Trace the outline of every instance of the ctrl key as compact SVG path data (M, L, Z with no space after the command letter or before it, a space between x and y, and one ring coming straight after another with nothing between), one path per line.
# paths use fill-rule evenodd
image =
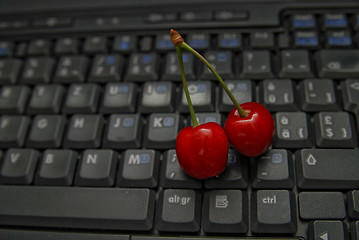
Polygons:
M200 194L194 190L176 189L167 189L160 192L158 204L157 208L156 223L157 223L156 227L159 231L172 232L198 232L200 229L201 198Z

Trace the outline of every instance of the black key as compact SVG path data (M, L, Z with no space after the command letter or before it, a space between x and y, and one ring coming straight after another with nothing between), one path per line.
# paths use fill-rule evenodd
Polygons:
M198 232L200 229L201 197L199 193L193 190L185 189L167 189L161 191L159 197L157 208L156 219L156 227L159 231L174 232Z
M246 233L248 230L248 198L245 192L238 190L212 190L214 191L205 192L204 198L203 215L203 228L206 233Z
M20 81L22 83L32 84L37 83L46 83L50 82L52 75L53 69L55 65L55 61L53 58L47 57L31 57L33 58L28 58L25 64Z
M191 47L198 51L208 49L210 45L210 37L208 34L202 33L192 33L187 36L186 41Z
M87 69L89 62L88 58L85 56L75 55L77 56L64 56L60 58L55 75L53 81L57 83L67 83L80 82L84 82L85 80Z
M75 184L81 186L113 186L115 179L115 175L118 158L117 152L110 150L84 150L75 181Z
M332 239L339 240L344 240L348 239L348 235L347 228L343 222L339 221L322 221L318 220L313 222L309 225L308 232L310 239L315 240L328 240Z
M137 85L133 83L108 83L106 86L101 106L100 111L104 113L112 113L135 112L136 108L137 96Z
M21 42L17 44L17 47L15 52L15 56L18 57L25 57L27 54L27 46L28 46L27 42Z
M203 123L213 122L218 123L218 124L223 126L224 124L224 117L219 113L197 113L196 116L196 118L199 124L205 124ZM191 127L193 124L191 118L192 117L189 117L187 122Z
M319 39L318 35L316 31L296 31L294 34L294 46L298 48L314 49L318 47L319 45Z
M341 87L343 94L344 109L348 111L357 112L359 112L359 81L355 79L349 79L341 82Z
M233 56L231 52L229 51L207 51L204 55L204 56L212 66L223 79L233 79L234 77L234 70L232 69L233 65ZM208 67L202 64L203 70L200 76L200 79L207 80L216 80L216 78L213 74Z
M103 147L106 148L124 149L135 148L140 148L141 144L141 140L143 124L143 120L139 113L135 114L114 114L110 116L107 126L103 141Z
M107 41L106 37L98 36L90 36L85 39L83 50L84 52L89 54L100 53L106 53L107 51Z
M206 179L205 184L206 189L243 189L247 188L248 184L248 159L242 155L241 155L236 151L229 148L227 165L224 171L217 177Z
M338 104L336 100L336 89L333 80L329 79L309 79L303 80L300 84L301 91L301 96L302 110L311 112L316 111L336 111L340 109Z
M177 81L182 81L180 68L179 65L177 53L173 52L169 52L168 54L167 52L166 58L164 72L162 76L162 80ZM182 54L182 58L184 66L185 75L187 80L195 80L196 76L194 69L194 58L192 54L187 52L183 52Z
M125 77L125 81L130 81L141 82L158 80L158 69L159 57L154 53L134 53L130 56L127 74Z
M254 97L254 92L253 83L249 80L227 80L229 81L225 81L225 83L232 93L235 98L240 104L242 103L249 102L253 101ZM234 104L233 103L228 96L225 90L223 88L219 93L219 108L221 112L229 112L234 108Z
M306 220L317 219L343 219L346 217L345 204L344 195L340 192L301 192L298 199L299 205L300 217Z
M292 80L288 80L282 79L284 80L264 80L260 85L260 96L262 104L270 111L297 111L297 106L294 96L296 97L295 86Z
M359 66L355 63L359 61L359 50L355 49L335 49L331 50L321 50L315 53L315 57L317 64L317 69L319 77L324 78L332 78L336 79L349 78L358 78L359 74Z
M220 49L224 49L239 50L242 46L242 35L238 33L228 32L223 32L218 35L218 45Z
M352 43L351 34L349 31L345 30L330 30L332 31L327 31L326 36L326 43L327 47L334 47L332 48L339 47L348 47L352 46Z
M341 145L341 148L352 148L356 146L356 141L354 129L352 124L353 118L346 112L319 112L314 117L316 141L318 147L335 148Z
M0 57L8 57L13 55L14 49L14 43L7 41L0 41Z
M77 148L81 149L86 148L96 148L100 146L100 142L102 134L103 124L103 118L99 115L73 115L71 118L70 124L66 133L63 145L67 148Z
M175 90L175 86L170 82L166 82L160 81L162 82L147 82L143 85L142 92L142 97L138 109L138 111L145 113L162 112L173 112L174 110Z
M212 82L208 81L189 81L188 84L188 88L193 106L196 112L213 112L215 109L215 92L214 85ZM179 112L189 113L189 110L187 100L182 86L181 88L182 92L180 100L180 104L178 107Z
M303 112L280 112L275 114L276 128L276 132L273 144L277 148L300 148L311 147L313 144L312 136L312 132L309 123L308 115Z
M38 151L30 149L9 149L6 154L3 160L0 175L0 182L6 184L31 184L35 175L36 167L39 155Z
M316 20L314 15L310 14L297 14L292 17L292 19L291 24L293 29L308 29L315 28L316 24Z
M259 50L255 51L245 50L247 51L243 51L242 60L243 63L242 72L240 75L241 78L256 79L262 79L269 78L269 79L274 77L271 67L271 56L269 51L265 50Z
M288 33L284 32L285 33L279 33L277 36L277 42L278 42L277 44L280 49L287 49L291 47L291 39Z
M43 39L36 39L31 41L30 42L27 52L28 55L49 55L51 50L52 44L49 40Z
M143 146L147 148L162 149L174 148L178 132L182 129L183 121L182 117L177 113L167 113L169 114L163 113L155 113L148 116L147 124L143 141Z
M359 163L357 160L359 156L359 151L352 149L304 149L297 152L296 155L297 185L301 188L306 189L353 189L359 187L359 172L356 170L359 169Z
M152 50L153 40L154 39L150 36L144 36L146 37L142 37L142 38L139 42L139 47L140 51L144 52L148 52Z
M352 240L358 240L359 238L359 221L355 222L354 221L351 225L351 234Z
M328 29L329 28L346 28L348 25L347 19L345 15L344 14L334 13L328 13L323 16L323 21L324 25L323 27Z
M96 57L94 58L92 67L88 79L89 82L93 82L104 83L109 82L120 81L123 69L124 64L124 60L122 56L118 55L96 55Z
M77 155L75 151L69 150L46 150L43 154L38 174L36 177L35 182L38 185L48 185L65 186L71 186L74 178L75 168L77 161Z
M3 84L7 84L16 83L18 79L19 74L23 64L21 60L17 59L0 59L0 83Z
M62 112L67 113L93 113L97 112L97 107L99 102L100 88L97 84L72 84L69 88Z
M31 91L29 87L20 85L15 85L17 86L3 86L0 91L0 114L19 114L23 113L27 104L28 99Z
M167 151L164 156L164 158L161 164L162 169L161 170L161 176L160 183L161 187L166 188L181 188L200 189L202 185L202 181L200 181L191 177L184 172L179 163L177 158L176 151L172 149L172 150Z
M348 204L348 210L349 214L352 219L356 219L359 220L359 190L355 190L348 192L347 196Z
M25 139L27 132L28 127L30 123L30 119L28 117L24 116L12 116L2 115L0 121L0 147L3 148L18 147L22 147L25 141Z
M164 34L160 34L156 36L155 45L155 49L158 51L167 51L175 49L171 39L170 34L166 33Z
M274 46L274 36L272 32L252 32L250 36L250 43L252 48L266 48L264 49L273 48Z
M55 49L54 50L55 54L59 55L70 54L77 54L78 52L79 39L73 38L65 37L67 38L61 38L56 41Z
M295 79L310 78L314 77L313 73L312 72L309 54L310 53L306 50L282 50L281 53L281 67L279 73L278 73L280 78L288 78Z
M261 190L252 193L252 210L251 214L252 228L253 233L273 233L277 234L282 233L295 233L297 230L297 224L296 209L294 193L290 191L284 190Z
M136 43L136 39L134 36L126 35L121 35L123 36L119 36L115 37L113 45L113 51L121 53L129 53L135 50Z
M109 229L118 230L151 230L153 225L152 220L154 215L155 199L154 192L146 189L94 188L62 187L19 187L0 186L0 190L3 194L0 197L0 206L8 206L0 210L1 224L16 225L31 226L63 228ZM49 204L45 204L37 199L45 199ZM27 204L23 204L23 199L27 199ZM94 211L94 207L102 210L100 211ZM9 205L10 201L13 204Z
M273 150L270 150L256 159L255 164L255 171L253 175L252 187L255 189L269 189L267 188L276 189L289 189L294 187L294 180L293 163L291 153L288 153L286 150L277 149Z
M145 187L152 188L156 187L158 182L159 164L159 153L153 150L127 150L123 153L117 181L117 185L123 187Z
M194 22L199 21L206 22L212 20L212 13L209 11L182 11L184 12L180 12L180 16L179 17L181 21L188 22Z
M226 9L224 10L219 10L215 11L214 16L215 20L222 21L242 21L247 19L248 18L248 14L246 11L242 10L232 10Z
M60 110L65 89L63 86L55 84L50 84L52 85L36 85L32 92L32 95L30 99L28 108L27 109L27 113L34 114L60 113Z

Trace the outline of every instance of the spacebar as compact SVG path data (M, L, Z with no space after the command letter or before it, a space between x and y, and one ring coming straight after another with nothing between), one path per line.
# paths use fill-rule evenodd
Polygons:
M135 230L144 231L152 229L154 212L155 199L154 192L148 189L92 188L66 187L48 187L26 186L0 186L0 224L5 225L73 228L107 229L114 230Z

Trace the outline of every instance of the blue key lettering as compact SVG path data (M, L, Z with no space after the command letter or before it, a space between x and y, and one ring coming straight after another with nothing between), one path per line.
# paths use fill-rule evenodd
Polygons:
M201 93L206 92L207 88L207 85L205 84L197 84L197 93Z
M105 62L106 65L113 65L116 61L116 60L115 56L107 56Z
M215 116L208 116L206 117L205 118L205 123L212 122L217 122L217 120Z
M127 85L123 85L119 86L119 93L122 94L127 94L129 91L129 86Z
M347 22L346 19L326 19L325 21L325 25L328 27L345 27L347 26Z
M165 117L163 120L163 126L166 127L170 127L174 126L174 118L172 117Z
M297 28L311 28L315 26L315 22L314 19L310 19L304 20L295 19L294 21L293 19L293 26Z
M126 127L132 127L134 124L134 119L131 117L125 117L123 121L123 126Z
M237 91L239 91L243 92L248 90L248 84L246 83L238 83L236 87Z
M220 62L226 62L228 57L226 53L218 53L217 56L217 61Z
M271 162L274 164L280 164L284 161L283 160L282 154L278 153L274 153L276 154L272 154L271 158Z
M150 155L148 154L141 154L140 157L140 164L145 164L149 163L150 159Z
M194 48L205 48L207 45L207 41L204 39L193 39L189 41L189 45L193 47Z
M351 38L347 36L345 37L331 37L333 36L329 37L328 41L330 45L351 45Z
M221 42L221 46L231 48L235 47L239 47L239 40L237 39L222 39Z
M157 48L160 49L171 49L173 46L173 44L171 40L158 40L157 43Z
M130 42L125 41L121 41L123 42L120 42L118 48L121 50L126 50L130 49Z
M298 37L294 40L296 41L296 45L305 46L316 46L318 43L318 39L315 37L306 38L300 37Z
M230 153L228 153L228 159L227 164L235 164L237 162L237 158L236 154Z
M0 47L0 56L6 56L8 52L8 48L4 47Z
M165 84L158 84L156 88L157 93L166 93L167 91L167 85Z
M183 62L189 62L190 56L188 53L183 53L182 58Z
M142 57L142 63L144 64L148 64L152 62L152 55L148 54L144 54Z

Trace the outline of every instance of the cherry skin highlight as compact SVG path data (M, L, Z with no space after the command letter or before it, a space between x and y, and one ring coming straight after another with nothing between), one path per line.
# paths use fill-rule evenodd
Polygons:
M180 131L177 137L176 144L176 152L179 163L185 172L192 177L199 179L204 179L216 176L223 172L227 164L228 154L228 141L227 136L222 127L218 124L210 121L209 123L201 124L194 128L191 126L185 128Z
M244 111L248 112L248 116L243 118L240 117L237 109L235 107L229 114L224 127L226 133L229 141L238 152L246 156L251 157L255 157L260 155L268 150L271 146L274 134L275 128L274 120L272 116L268 110L262 105L258 103L254 102L248 102L240 105Z

